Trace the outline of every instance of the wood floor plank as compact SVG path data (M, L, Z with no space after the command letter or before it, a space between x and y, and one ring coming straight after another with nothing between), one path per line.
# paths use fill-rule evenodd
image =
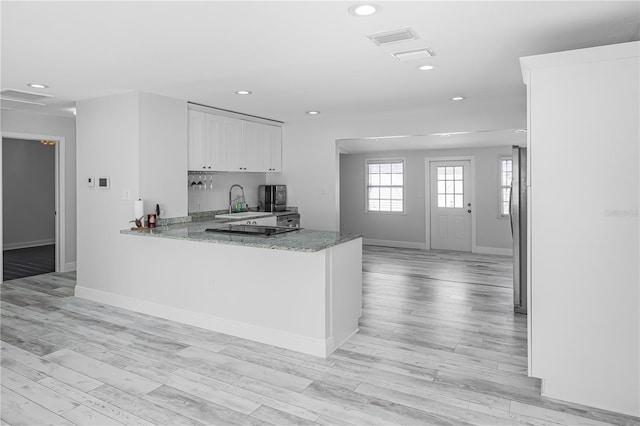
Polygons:
M236 411L240 413L248 415L254 412L261 404L238 396L216 388L210 385L208 380L192 376L185 377L186 375L178 373L170 374L165 384L173 388L199 397L205 400L209 401Z
M63 417L78 425L89 426L99 426L122 425L123 424L101 413L83 405L81 405L63 414Z
M54 413L60 415L74 408L79 405L46 387L19 374L5 368L1 368L2 385L16 393L32 401Z
M143 397L143 398L149 401L197 421L207 424L234 425L265 425L269 424L257 419L243 415L231 410L188 393L164 385Z
M132 395L108 385L104 385L89 392L91 396L106 402L127 412L134 413L138 416L156 425L189 426L202 426L202 423L196 421L183 416L175 412L150 402L140 397Z
M42 385L63 395L69 399L89 408L110 418L117 422L127 425L146 426L151 426L152 423L134 414L93 396L89 394L78 390L55 379L49 377L37 382Z
M285 413L289 414L295 418L301 418L305 420L314 421L319 418L319 414L313 412L309 410L271 397L271 395L254 392L238 386L217 380L213 378L186 370L182 369L176 372L178 375L205 383L212 388L219 389L242 398L256 402L262 406L266 406Z
M18 394L3 385L0 392L1 408L1 417L3 421L12 426L32 426L36 425L43 426L74 426L73 423L39 405L33 401Z
M217 353L193 347L190 347L176 353L181 357L216 365L223 370L230 371L242 376L251 377L271 383L277 386L296 391L300 391L306 388L312 381L307 379L259 365L237 359Z
M281 425L311 426L316 425L316 422L306 420L267 406L261 406L250 415L250 416L276 426Z
M389 422L361 410L351 409L345 408L341 405L312 396L282 388L244 376L236 385L256 393L267 394L273 398L288 403L306 408L314 412L331 417L343 420L355 425L383 425L387 426Z
M67 349L64 349L45 356L45 359L74 370L80 373L93 378L99 381L127 391L135 395L140 395L145 394L159 387L160 383L155 382L105 363Z
M30 368L40 373L41 375L50 376L62 382L72 386L82 391L88 391L102 385L102 382L50 361L39 357L4 342L0 342L1 346L1 355L3 361L9 360ZM38 380L45 378L39 376Z

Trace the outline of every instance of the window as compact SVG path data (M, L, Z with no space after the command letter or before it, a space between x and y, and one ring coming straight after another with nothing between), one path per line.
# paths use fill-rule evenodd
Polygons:
M400 213L404 212L404 160L372 160L367 162L367 211L372 212L389 212Z
M502 157L500 160L500 214L501 217L509 216L510 204L511 185L512 177L512 157Z
M438 208L462 208L464 195L463 190L463 166L447 166L445 167L437 167L438 201Z

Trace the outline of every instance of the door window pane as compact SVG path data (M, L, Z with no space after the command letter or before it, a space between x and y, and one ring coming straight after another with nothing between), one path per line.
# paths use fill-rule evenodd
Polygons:
M437 175L438 201L438 208L462 208L463 206L464 193L463 166L448 166L442 167L438 166L436 174Z

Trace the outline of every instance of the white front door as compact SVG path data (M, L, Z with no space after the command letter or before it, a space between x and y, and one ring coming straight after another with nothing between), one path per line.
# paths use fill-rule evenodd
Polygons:
M460 160L458 161L439 161L429 162L430 200L430 244L432 249L438 249L462 251L471 251L472 242L471 217L471 164L469 160Z

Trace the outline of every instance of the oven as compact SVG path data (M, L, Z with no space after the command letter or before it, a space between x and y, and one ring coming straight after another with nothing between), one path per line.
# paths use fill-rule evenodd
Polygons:
M285 227L300 228L300 214L296 213L292 213L290 214L286 214L277 216L277 226Z

